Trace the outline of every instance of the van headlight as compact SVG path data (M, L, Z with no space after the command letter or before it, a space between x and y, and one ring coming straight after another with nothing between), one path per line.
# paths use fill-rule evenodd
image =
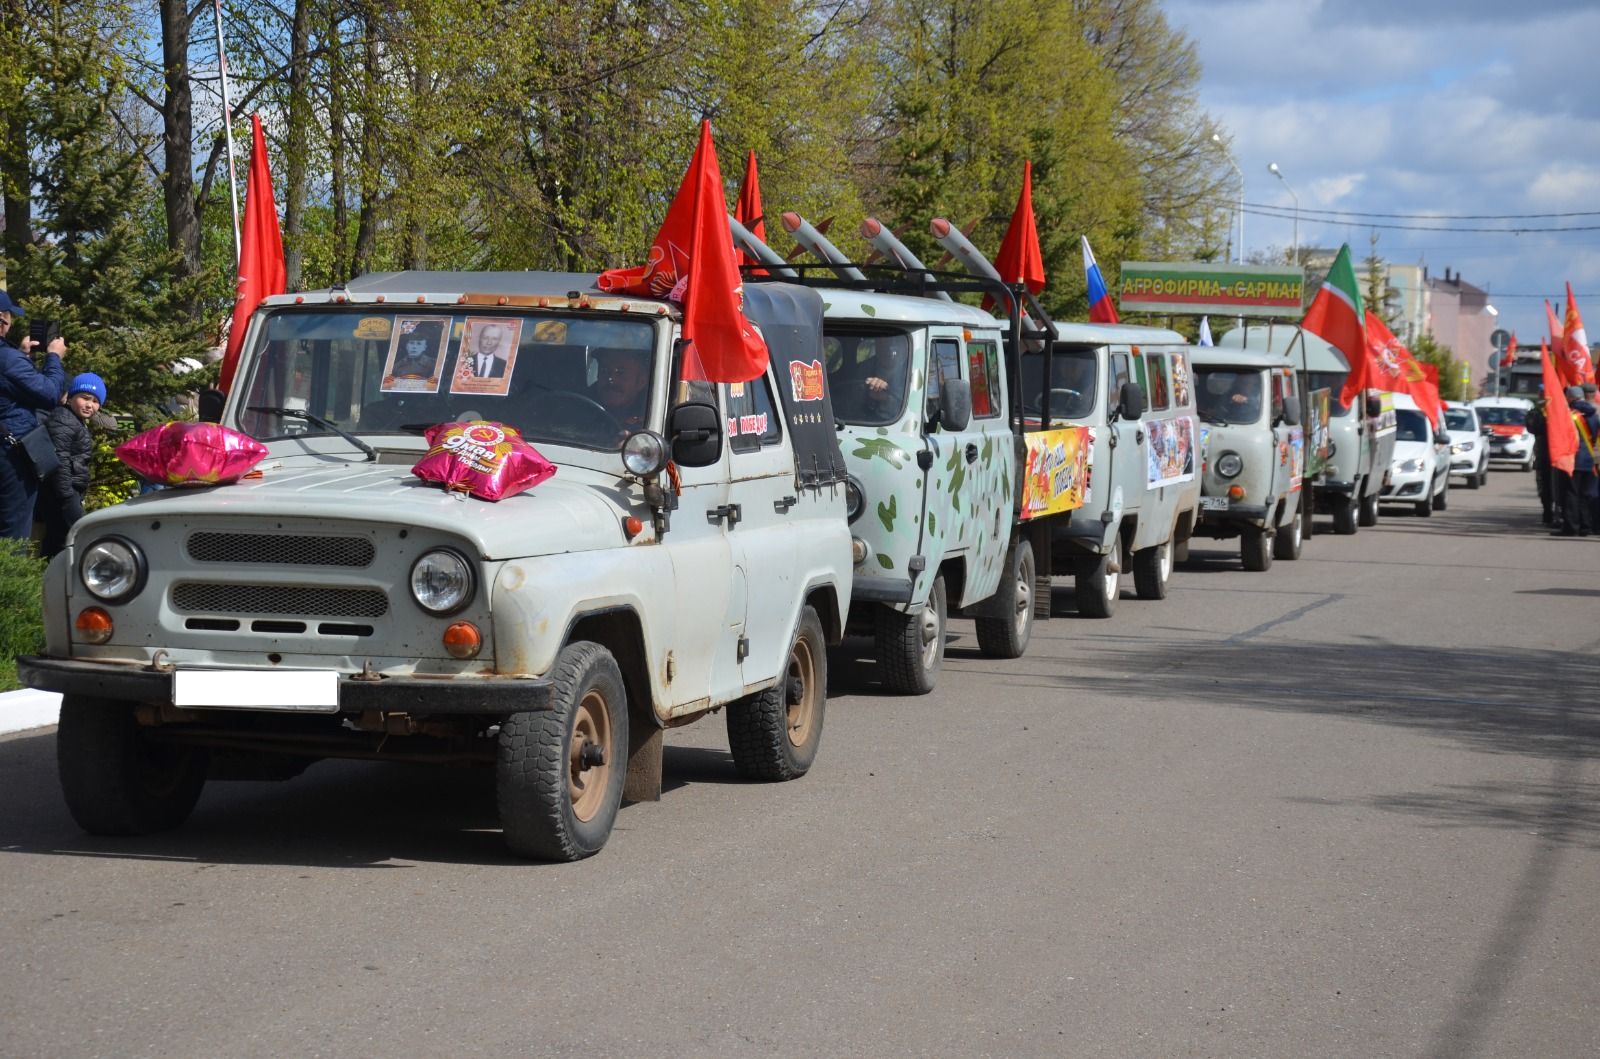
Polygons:
M845 491L847 522L852 523L858 519L864 510L865 504L864 494L858 481L852 477L847 477L845 483Z
M1218 456L1215 466L1216 472L1220 477L1230 479L1236 477L1242 472L1243 464L1242 457L1235 451L1225 451Z
M425 610L437 615L447 615L463 609L472 600L475 590L475 578L472 566L462 555L450 549L438 549L425 554L416 561L411 570L410 585L414 599Z
M147 566L143 552L132 542L122 537L110 536L96 541L84 550L79 566L80 578L85 588L98 599L108 603L122 603L133 597L143 588L147 575Z

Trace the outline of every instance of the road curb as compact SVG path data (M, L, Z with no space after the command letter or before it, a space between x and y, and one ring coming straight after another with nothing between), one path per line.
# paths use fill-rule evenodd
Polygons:
M59 693L41 691L32 689L24 689L0 694L0 736L52 726L58 722L61 698Z

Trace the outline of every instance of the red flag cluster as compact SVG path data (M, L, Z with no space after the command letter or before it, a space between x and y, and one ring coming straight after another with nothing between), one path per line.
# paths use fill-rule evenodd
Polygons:
M682 336L688 347L685 356L685 377L716 382L744 382L763 374L768 362L767 345L743 313L743 290L730 231L722 180L708 121L703 121L698 146L642 267L603 271L596 282L600 290L669 299L682 303Z

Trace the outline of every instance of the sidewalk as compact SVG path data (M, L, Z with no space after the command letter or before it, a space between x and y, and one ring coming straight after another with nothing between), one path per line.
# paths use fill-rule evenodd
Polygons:
M55 725L58 721L61 694L28 689L0 694L0 736Z

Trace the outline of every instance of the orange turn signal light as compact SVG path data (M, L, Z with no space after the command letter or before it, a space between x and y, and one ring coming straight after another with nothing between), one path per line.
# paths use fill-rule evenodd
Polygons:
M75 619L75 630L79 639L84 642L97 645L107 643L114 633L114 623L109 613L103 608L96 606L90 606L81 611Z
M1229 486L1228 493L1229 498L1233 500L1242 500L1245 496L1245 490L1243 486L1238 484Z
M643 530L643 523L638 517L629 515L623 519L623 527L625 535L630 540L637 536Z
M460 659L471 659L478 655L482 646L482 638L479 629L471 622L456 622L447 627L442 638L444 648L452 657Z

